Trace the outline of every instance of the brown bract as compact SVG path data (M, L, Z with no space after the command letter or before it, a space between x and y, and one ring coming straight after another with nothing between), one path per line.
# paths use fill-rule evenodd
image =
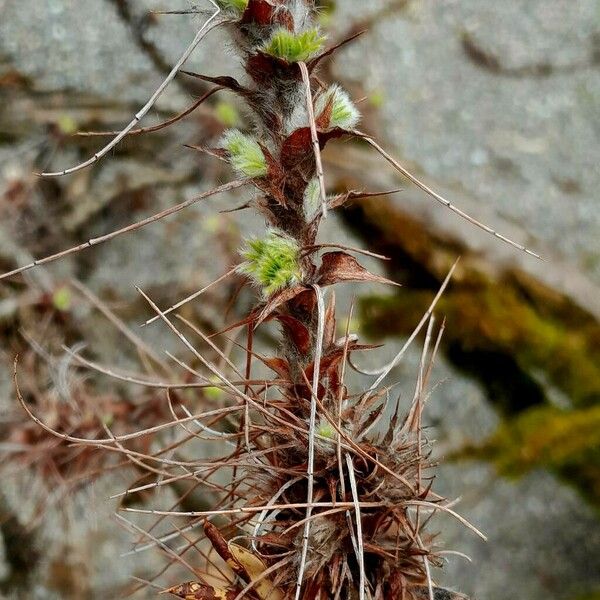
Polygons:
M219 589L209 584L192 581L170 588L164 592L185 600L234 600L239 593L239 590L233 589Z
M263 26L268 26L274 24L278 24L292 31L294 24L292 15L281 2L264 0L249 0L247 8L242 16L241 25L252 24Z
M321 265L316 274L316 284L323 286L327 286L342 282L358 281L388 284L398 286L399 284L386 278L371 273L366 269L360 265L356 259L348 253L338 251L336 252L330 252L323 255Z

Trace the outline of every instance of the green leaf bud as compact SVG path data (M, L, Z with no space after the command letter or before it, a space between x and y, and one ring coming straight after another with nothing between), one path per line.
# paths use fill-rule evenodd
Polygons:
M265 238L255 238L248 240L246 246L242 249L241 254L245 261L240 267L240 271L244 273L262 288L264 296L268 296L284 288L293 283L301 280L302 275L299 262L300 250L296 241L282 233L271 230Z
M309 220L312 218L320 207L322 202L320 184L318 178L316 177L309 181L304 192L303 205L305 217Z
M337 85L333 85L326 91L319 96L316 103L316 108L317 114L321 114L325 109L327 105L331 102L331 114L329 127L338 127L344 129L352 129L357 125L360 119L360 113L350 98L346 91Z
M263 150L256 140L252 137L243 133L236 129L233 129L226 132L223 137L221 143L222 147L229 153L229 162L239 174L252 178L265 177L268 173L268 165Z
M246 9L248 5L248 0L216 0L217 4L222 10L235 13L241 15Z
M321 35L318 28L314 28L298 33L294 33L284 28L280 28L275 31L262 49L265 53L284 60L290 63L306 61L315 56L321 49L325 41L325 37Z

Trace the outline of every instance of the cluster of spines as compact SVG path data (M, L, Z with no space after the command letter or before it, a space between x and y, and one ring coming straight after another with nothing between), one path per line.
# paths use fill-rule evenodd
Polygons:
M245 56L249 56L247 71L251 81L260 82L257 89L246 90L244 96L256 113L255 136L233 129L223 135L220 146L233 169L241 176L252 179L261 196L256 203L273 226L264 237L249 239L240 251L243 261L237 269L260 288L265 304L274 306L278 299L270 297L286 288L316 281L319 286L328 278L312 279L310 260L303 258L303 250L314 244L315 229L309 229L322 205L322 186L310 159L314 149L314 131L308 136L309 120L303 81L296 63L306 62L310 73L318 62L325 40L317 26L285 27L275 16L285 14L285 8L270 14L270 31L265 23L258 23L250 35L247 21L251 16L253 3L246 0L218 0L222 7L240 16L244 13ZM293 351L274 358L268 364L284 379L294 384L293 393L283 393L280 402L290 401L289 410L295 414L299 402L309 400L308 385L297 374L307 376L314 365L302 363L297 352L300 342L307 341L307 357L311 355L316 320L316 307L310 307L310 300L298 297L298 302L284 302L273 314L285 324L289 343L283 348L293 347ZM416 487L381 478L381 486L359 477L356 498L365 493L379 495L384 502L418 493L420 484L415 481L417 463L422 460L420 443L413 440L395 444L396 424L394 419L387 434L388 444L380 448L381 459ZM315 94L314 110L317 133L320 143L353 130L359 122L360 114L347 92L336 84ZM327 406L333 397L343 350L327 336L320 361L321 377L315 393L318 397L323 386L323 403ZM315 425L317 455L314 463L321 469L328 465L340 433L328 420L321 418ZM330 550L345 554L348 532L334 518L321 520L312 526L311 545L318 545L321 530L336 530L336 535L328 543ZM404 576L404 572L384 559L373 558L372 579L380 578L386 597ZM291 474L306 471L305 449L301 446L280 457L279 465L289 465ZM312 551L309 557L310 570L317 573L326 588L331 554ZM272 580L289 592L305 574L303 564L296 573L280 573ZM424 578L423 562L411 556L411 540L407 537L409 564L405 568L415 579ZM360 414L347 414L341 422L342 431L353 430L355 439L360 439ZM331 467L331 479L316 477L315 485L329 492L327 485L336 476L338 465ZM332 312L326 318L326 330L333 336L335 318ZM297 545L301 534L287 538L282 533L281 544ZM298 494L298 501L305 499L305 491L290 487L290 493ZM274 489L280 489L292 480L273 480ZM258 537L257 542L269 548L268 536ZM394 513L400 520L406 517L401 506ZM311 230L312 239L296 233ZM359 583L349 578L347 590ZM275 526L272 534L276 544L278 531ZM344 264L347 272L349 261L346 255ZM369 441L365 451L373 450ZM338 494L334 491L332 501L336 501ZM269 120L264 115L281 118Z
M368 467L372 454L377 455L377 467L366 473L357 468L356 478L351 453L346 454L352 496L356 503L357 539L362 540L358 529L362 522L359 510L360 497L380 498L381 514L387 518L391 512L400 531L406 523L406 551L401 560L398 555L402 549L397 534L396 556L377 546L377 535L381 531L383 539L390 528L369 515L363 520L375 528L364 537L375 541L371 548L358 548L350 527L345 527L348 512L315 521L311 537L307 528L306 534L289 533L295 526L289 527L284 518L272 520L273 533L262 537L256 534L251 541L275 547L278 553L286 544L295 549L301 539L306 551L309 542L318 548L305 565L306 552L296 572L277 574L276 584L270 583L266 576L267 564L241 545L238 550L247 558L233 557L235 545L217 537L208 520L204 527L214 548L234 571L236 578L256 588L256 596L284 600L275 585L285 590L296 584L297 596L302 589L303 579L312 579L310 594L315 591L314 572L322 578L315 583L339 598L347 575L348 595L358 582L363 593L371 583L377 597L405 597L407 573L413 580L417 599L434 592L422 585L429 558L427 551L407 518L407 505L393 506L402 500L417 497L421 503L429 496L421 489L422 439L407 435L414 430L397 427L395 414L382 441L363 440L371 426L384 412L373 410L365 421L363 415L374 405L369 391L360 402L343 410L346 391L339 371L349 352L362 348L347 335L342 346L335 338L335 300L325 310L322 288L340 281L366 281L374 278L349 253L334 252L323 255L321 267L318 270L308 256L319 247L313 244L319 219L314 219L324 193L322 182L315 175L316 170L307 158L313 150L318 160L318 145L346 133L363 136L353 131L361 115L348 94L336 84L318 94L315 105L317 133L305 120L297 129L264 118L311 94L300 94L304 84L310 86L306 72L293 63L306 62L310 73L327 53L320 55L325 39L317 27L293 30L293 15L296 15L291 8L287 14L292 23L288 29L281 24L285 19L275 20L285 12L285 0L214 0L228 16L242 17L246 35L254 10L265 22L257 22L257 29L263 33L248 36L259 60L247 69L251 79L269 84L281 73L281 81L273 83L270 95L260 93L263 90L243 90L259 113L268 134L258 138L235 129L225 132L218 155L227 159L235 171L252 182L264 196L256 204L263 208L271 223L276 223L280 229L270 229L265 237L249 240L241 252L244 261L238 269L262 289L263 300L288 286L297 286L292 294L273 300L270 313L280 320L291 343L285 346L282 355L264 362L284 380L275 410L287 410L287 416L296 417L301 423L306 413L307 400L316 407L322 401L325 413L335 400L340 407L338 426L329 417L310 424L308 455L311 456L310 437L317 436L319 443L314 461L309 459L308 471L304 444L299 443L298 425L286 430L287 419L279 418L279 429L271 438L283 440L287 435L291 444L272 448L274 472L285 479L283 485L274 477L274 489L278 498L285 485L288 497L294 492L303 500L305 498L304 473L321 491L306 500L312 506L313 498L331 495L334 508L339 496L335 478L339 478L343 490L344 473L341 465L329 459L332 448L342 452L341 438L348 438ZM209 586L195 581L170 591L182 598L208 597ZM365 581L356 582L354 558L339 573L334 570L342 564L336 560L346 554L352 556L350 543L352 540L359 564L363 560L361 576ZM284 143L297 133L287 150L293 160L284 161L280 131L290 135ZM244 594L236 589L211 592L210 597L237 598ZM308 15L310 0L287 0L292 8L305 7ZM254 426L248 420L245 448L250 454L254 440L248 435ZM206 392L216 399L222 394L220 386L209 387ZM277 514L295 520L297 513L287 513L285 508L277 508ZM263 456L265 434L270 432L261 424L260 443ZM305 283L313 283L313 289L298 285L308 273L310 278ZM235 113L223 113L231 127L235 122ZM292 101L275 103L274 109L269 103L287 95ZM289 224L295 218L306 221L304 230L296 223ZM369 578L366 577L364 555L368 553ZM281 121L296 121L280 110ZM310 230L311 241L296 232ZM397 440L397 432L406 431L406 440ZM338 591L332 590L331 581L338 581ZM396 478L388 478L391 471L400 473ZM278 539L277 527L286 527ZM262 69L265 77L252 77ZM242 382L251 393L249 379ZM267 585L267 593L262 593L260 586ZM289 485L301 481L296 490ZM261 490L253 486L253 497ZM312 372L315 384L308 383ZM287 356L285 348L294 346ZM327 552L322 552L322 547L329 544ZM269 35L268 22L274 30ZM387 474L378 467L386 466ZM341 496L348 498L348 489Z

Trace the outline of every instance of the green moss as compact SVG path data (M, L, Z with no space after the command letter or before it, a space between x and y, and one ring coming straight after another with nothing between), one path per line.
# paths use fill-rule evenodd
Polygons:
M245 261L239 269L255 281L263 290L263 295L268 296L301 279L301 271L299 263L300 250L295 240L272 230L265 238L255 238L248 241L246 246L241 253Z
M472 287L465 282L464 287L447 292L439 302L437 312L448 320L444 343L467 352L479 351L499 353L512 357L521 370L534 376L540 374L568 396L575 405L590 406L600 401L600 349L597 343L600 327L587 325L580 329L566 326L549 316L541 315L518 295L515 290L500 283L477 283ZM410 332L432 300L434 292L404 290L395 296L384 298L367 298L362 300L363 320L371 335L404 335Z
M600 507L600 406L577 410L560 410L553 407L544 406L531 409L502 424L494 435L484 445L465 449L461 455L466 457L485 458L493 463L501 474L511 477L518 477L536 468L548 468L576 485L591 502Z
M262 48L263 52L286 61L290 63L307 61L315 56L321 49L325 41L325 37L321 35L317 27L298 33L294 33L284 28L280 28L273 33L271 37Z
M578 596L575 600L600 600L600 590L596 591L593 591L589 593ZM599 7L600 9L600 4Z
M248 135L244 134L238 130L234 129L226 132L222 139L221 144L224 149L229 153L229 160L234 169L243 176L254 178L265 177L268 173L268 165L263 150L255 139Z

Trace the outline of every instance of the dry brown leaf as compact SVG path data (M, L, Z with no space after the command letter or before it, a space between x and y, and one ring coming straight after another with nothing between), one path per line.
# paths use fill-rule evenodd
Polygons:
M240 546L226 541L216 527L211 522L205 522L204 531L216 551L232 570L237 575L247 584L256 582L249 594L249 597L256 597L262 600L283 600L283 596L268 578L260 579L267 567L264 562L248 550Z
M252 582L257 581L263 574L267 567L263 561L247 549L236 544L230 543L229 548L236 561L243 567L248 574ZM261 600L283 600L283 593L278 589L274 585L268 578L264 578L255 584L254 590Z
M216 588L207 584L196 582L187 582L164 591L163 594L170 594L184 600L234 600L240 591L232 588L225 589L223 588Z
M302 286L295 286L286 288L270 297L265 306L258 316L255 328L261 323L281 305L291 300L309 288Z
M281 151L281 161L283 168L287 170L295 168L307 160L312 160L314 156L314 151L311 131L310 127L303 127L295 130L284 142ZM325 147L328 141L347 135L346 130L339 128L334 128L326 131L318 131L317 134L321 150Z
M396 285L400 284L383 277L373 274L359 264L357 260L351 255L341 251L337 251L324 254L322 258L322 263L317 273L317 285L326 286L345 281L362 281Z
M283 315L281 314L274 317L282 323L286 334L291 339L298 350L302 354L308 354L311 347L311 338L308 328L297 319L289 315Z
M281 378L285 380L290 379L290 368L287 360L277 357L258 357L263 363L277 374Z
M244 24L249 23L253 23L264 26L267 26L274 22L276 22L292 31L294 23L292 16L288 10L280 6L276 7L271 3L266 0L249 0L247 7L240 21Z

